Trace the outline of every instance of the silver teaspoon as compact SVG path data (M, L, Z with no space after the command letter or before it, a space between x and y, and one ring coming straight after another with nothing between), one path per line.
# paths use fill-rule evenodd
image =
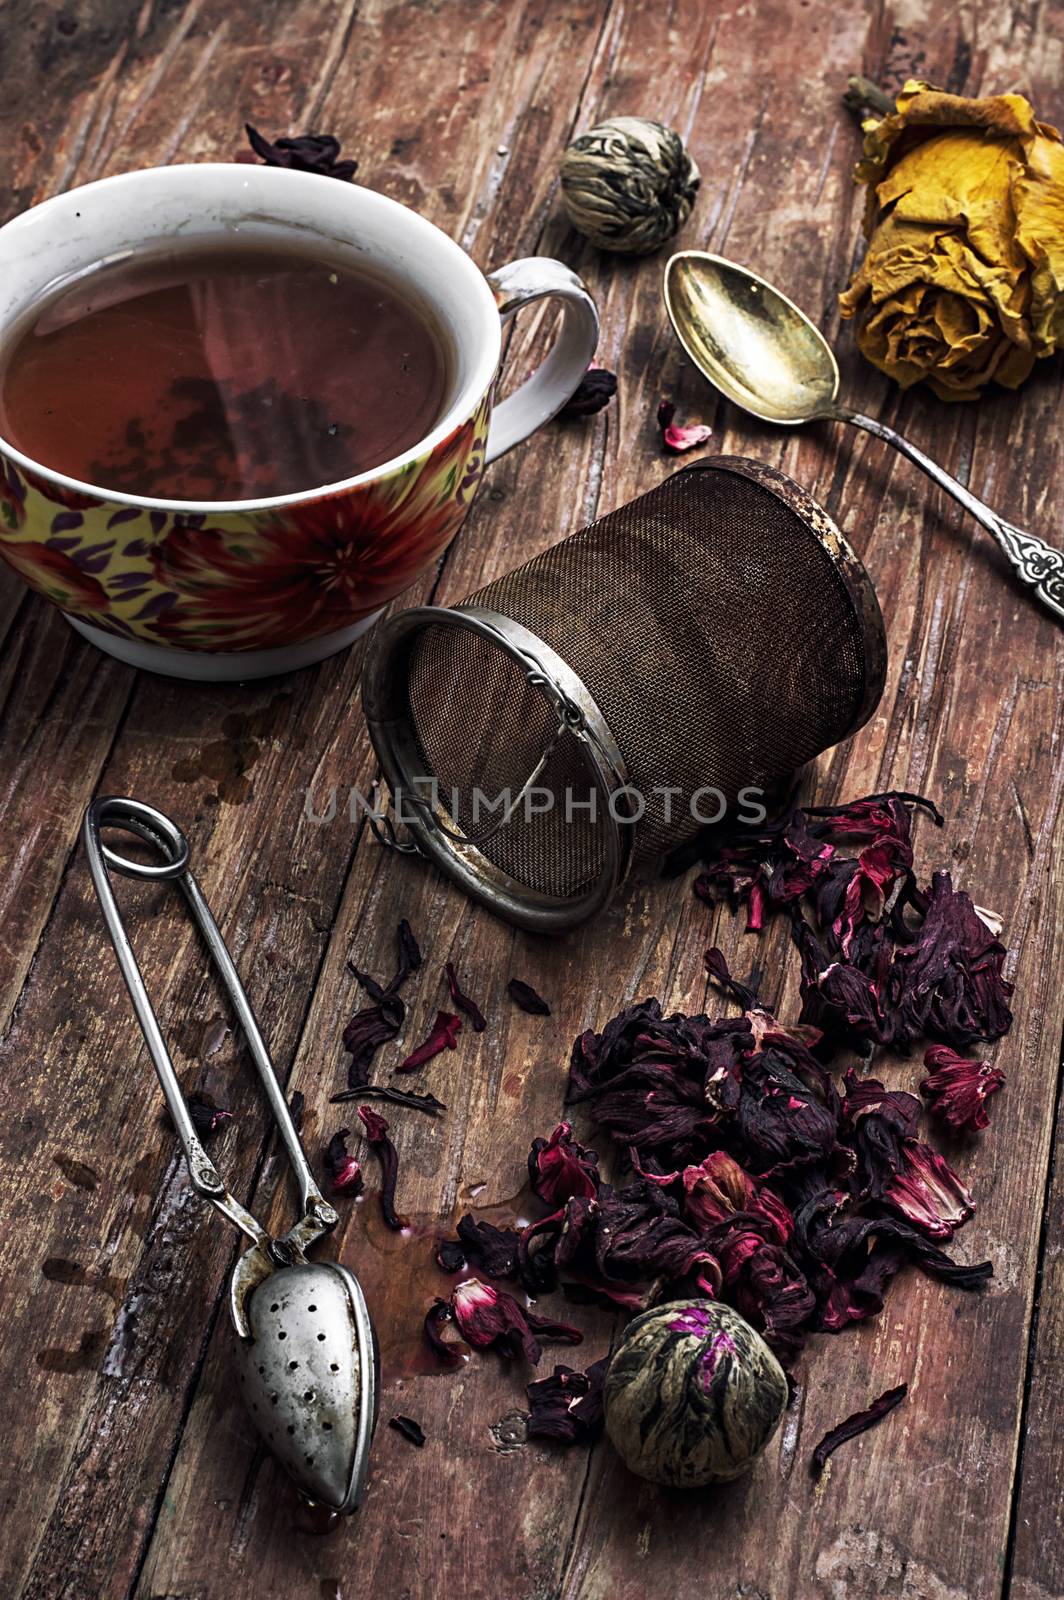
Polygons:
M761 420L791 427L819 419L844 420L889 443L964 507L991 533L1021 580L1059 618L1064 619L1064 553L1005 520L933 460L885 423L850 409L838 400L839 372L833 352L819 330L799 308L758 275L719 256L697 251L676 253L666 264L664 284L665 302L672 325L687 354L705 377L729 400Z

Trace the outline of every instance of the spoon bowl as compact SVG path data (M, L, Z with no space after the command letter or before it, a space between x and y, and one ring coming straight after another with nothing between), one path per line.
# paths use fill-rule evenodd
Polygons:
M818 329L800 309L761 277L723 258L697 250L673 254L665 269L664 298L673 329L691 360L725 396L761 420L789 427L834 414L839 386L839 371L832 351Z
M1058 619L1064 619L1064 554L1024 528L1013 525L897 431L877 419L854 411L839 400L839 373L834 354L819 330L793 302L756 274L724 258L699 250L673 254L665 269L664 294L668 314L678 339L694 365L726 398L762 421L792 427L821 418L846 422L890 444L970 512L994 538L1018 577Z

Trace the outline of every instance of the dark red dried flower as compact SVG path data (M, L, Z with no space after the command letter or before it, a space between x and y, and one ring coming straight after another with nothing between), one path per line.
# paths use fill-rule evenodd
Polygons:
M857 1156L856 1179L857 1191L862 1198L877 1198L884 1194L903 1164L903 1144L916 1136L920 1106L916 1097L904 1091L888 1091L880 1081L871 1077L861 1080L851 1069L846 1072L843 1115L850 1131L849 1140Z
M413 1071L425 1064L446 1049L457 1049L457 1038L462 1026L461 1019L454 1013L439 1011L430 1032L422 1044L403 1060L394 1070L401 1072Z
M233 1120L233 1115L229 1110L219 1106L211 1097L199 1091L194 1091L186 1097L186 1105L197 1136L204 1142L215 1134L224 1124Z
M479 1221L470 1214L465 1214L457 1224L457 1247L462 1251L463 1261L483 1271L493 1278L510 1278L517 1275L519 1238L518 1230L511 1228L500 1228L487 1221Z
M482 1032L486 1027L486 1020L476 1002L461 989L453 963L448 962L444 968L451 998L456 1007L468 1017L475 1032Z
M389 1420L389 1426L399 1433L412 1444L419 1448L423 1447L426 1439L426 1435L420 1425L413 1419L402 1414L395 1414Z
M861 1434L879 1422L907 1396L908 1386L904 1383L883 1393L867 1408L853 1414L829 1431L815 1448L811 1460L811 1470L814 1477L819 1478L829 1456L843 1443Z
M934 873L929 894L921 897L926 906L919 930L896 953L889 999L904 1019L895 1036L899 1043L909 1044L922 1033L956 1047L974 1040L992 1041L1002 1036L1012 1024L1008 1000L1014 989L1002 976L1006 948L981 918L966 892L954 890L949 872Z
M327 176L347 181L352 179L358 167L357 159L338 160L341 145L335 137L327 135L306 135L293 138L280 138L273 142L267 141L251 124L245 124L246 133L250 144L256 155L267 165Z
M921 1141L911 1139L904 1142L901 1153L901 1166L883 1196L885 1201L931 1238L948 1239L974 1212L972 1196L943 1156Z
M509 994L519 1008L530 1014L546 1016L552 1015L550 1006L528 983L516 978L511 978L507 985Z
M683 1208L686 1219L696 1228L707 1231L739 1212L758 1218L767 1226L766 1238L785 1245L793 1231L794 1221L788 1206L764 1183L758 1183L725 1151L714 1151L699 1164L686 1167L681 1175L684 1194Z
M346 1143L351 1131L345 1127L337 1131L329 1141L325 1151L324 1164L327 1177L332 1193L352 1197L360 1195L364 1186L364 1178L360 1162L347 1150Z
M533 1141L528 1160L529 1175L534 1193L554 1209L575 1195L594 1196L599 1190L598 1158L597 1153L584 1147L572 1139L571 1123L563 1122L557 1125L548 1139L538 1138Z
M380 1201L383 1218L387 1226L395 1231L400 1231L407 1226L407 1220L396 1212L394 1202L398 1171L398 1155L388 1135L389 1126L386 1120L367 1105L358 1105L358 1115L363 1124L366 1139L374 1150L380 1163L382 1178Z
M606 406L617 390L617 380L615 375L606 369L592 365L587 371L572 395L557 415L562 419L576 418L595 414Z
M429 1308L424 1321L424 1331L426 1339L444 1367L453 1368L459 1365L467 1353L461 1345L443 1338L442 1329L454 1319L449 1301L437 1297Z
M581 1342L583 1335L578 1329L522 1310L515 1299L505 1291L497 1290L475 1278L470 1278L457 1286L452 1295L451 1304L457 1325L468 1342L478 1348L496 1348L505 1359L514 1359L521 1353L534 1366L542 1355L540 1339L576 1344Z
M396 996L388 996L379 1003L362 1009L352 1017L344 1030L342 1040L344 1048L352 1056L348 1066L348 1085L350 1089L359 1089L366 1084L373 1057L380 1046L396 1038L401 1029L405 1016L404 1003Z
M919 1091L928 1103L929 1114L942 1122L953 1132L984 1130L990 1124L985 1101L1001 1089L1005 1081L1005 1073L986 1061L962 1057L945 1045L936 1045L927 1049L924 1060L930 1074L920 1082Z
M609 1358L602 1358L583 1372L561 1365L555 1366L552 1376L529 1384L526 1391L530 1409L527 1431L529 1436L553 1439L564 1444L589 1443L601 1433L604 1421L603 1402L604 1379Z
M657 412L657 421L661 432L663 449L666 453L673 454L684 453L707 442L712 435L712 430L708 425L697 423L680 426L674 422L676 408L674 403L666 398L660 402Z

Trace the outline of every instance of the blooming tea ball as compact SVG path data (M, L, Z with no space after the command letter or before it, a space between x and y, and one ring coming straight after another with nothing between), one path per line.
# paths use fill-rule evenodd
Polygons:
M652 252L677 232L689 216L701 178L679 135L661 123L623 116L605 121L579 137L565 150L560 175L564 208L573 227L602 249L640 255Z
M777 1429L788 1400L788 1386L782 1368L760 1335L733 1309L713 1300L670 1302L642 1313L631 1322L610 1362L605 1381L605 1427L611 1441L629 1469L643 1478L674 1487L697 1487L738 1477L750 1467Z

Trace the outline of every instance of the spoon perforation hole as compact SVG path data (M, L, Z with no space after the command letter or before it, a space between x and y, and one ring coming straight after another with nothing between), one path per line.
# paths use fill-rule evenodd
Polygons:
M322 1332L318 1333L317 1338L318 1342L324 1342L327 1336Z

